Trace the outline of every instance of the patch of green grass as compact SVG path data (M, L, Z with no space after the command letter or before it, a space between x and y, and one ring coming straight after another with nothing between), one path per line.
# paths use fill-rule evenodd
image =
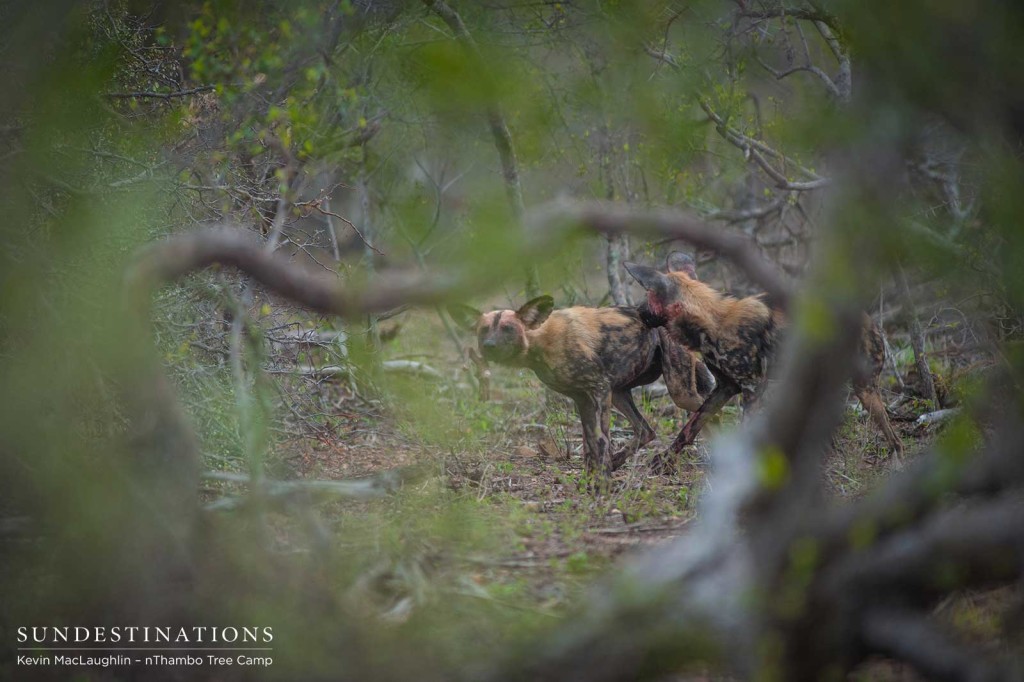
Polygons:
M505 475L510 475L516 473L517 467L515 463L511 461L502 461L495 463L495 471L500 474Z
M579 551L572 554L565 559L565 569L570 573L576 575L584 575L595 571L590 555L583 551Z

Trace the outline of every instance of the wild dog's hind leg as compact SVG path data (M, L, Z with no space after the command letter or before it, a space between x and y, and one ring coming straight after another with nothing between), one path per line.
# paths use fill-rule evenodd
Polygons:
M765 382L763 381L760 387L755 391L742 391L740 402L742 413L742 420L745 422L760 410L765 388Z
M612 454L612 470L616 470L624 464L626 460L642 447L656 438L655 432L636 406L630 389L618 389L612 391L612 405L628 419L633 431L633 437L631 443L625 448Z
M716 377L718 382L715 388L704 403L690 417L666 452L659 455L651 462L656 470L664 470L670 466L674 456L680 454L685 447L693 443L696 437L707 421L721 410L728 401L740 391L739 387L734 383L726 379Z
M859 400L888 441L890 448L897 459L902 459L904 450L902 441L895 432L888 418L887 411L878 389L874 384L854 381L854 390Z
M704 396L709 395L713 381L709 371L695 355L679 343L672 340L665 328L657 328L662 355L662 376L669 394L676 406L691 412L695 411L703 404Z

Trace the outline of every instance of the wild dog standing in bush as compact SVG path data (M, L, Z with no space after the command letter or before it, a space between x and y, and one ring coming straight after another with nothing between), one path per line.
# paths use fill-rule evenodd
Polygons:
M652 330L643 323L635 307L573 307L553 311L554 304L551 296L541 296L526 303L518 310L498 310L483 314L467 306L453 306L448 309L456 321L464 327L475 328L480 352L485 359L501 364L529 368L551 389L572 399L577 407L583 428L585 463L591 475L606 477L641 447L655 438L655 432L636 407L631 395L631 388L652 383L664 374L669 394L676 405L691 411L699 408L711 390L713 379L705 366L689 351L671 340L665 330ZM615 454L610 451L610 409L614 405L631 423L634 434L629 446Z
M647 291L647 305L642 307L642 316L647 325L667 328L673 339L700 353L704 362L715 377L716 387L700 408L692 414L670 447L669 453L677 454L693 441L708 419L716 413L736 394L741 394L745 407L755 400L762 390L767 369L786 323L784 313L770 306L763 295L737 299L721 293L697 279L694 260L680 251L668 255L666 274L650 267L629 263L625 264L626 269ZM878 378L884 362L884 348L880 332L869 316L864 314L858 367L852 382L856 395L884 435L897 457L903 455L902 443L890 424L878 387Z

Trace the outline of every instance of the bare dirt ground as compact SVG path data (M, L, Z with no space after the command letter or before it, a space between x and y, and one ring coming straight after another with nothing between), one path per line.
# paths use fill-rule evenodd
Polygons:
M272 477L329 480L357 479L395 470L412 472L399 490L378 499L361 501L327 498L317 503L313 519L334 547L357 558L349 581L376 613L402 622L427 604L449 598L483 603L489 609L543 621L571 610L605 571L641 551L685 534L708 483L708 444L718 430L732 428L738 420L738 408L728 407L717 424L710 425L674 475L652 476L646 462L674 436L684 415L665 397L637 401L660 436L616 473L609 493L597 496L587 491L583 475L580 427L570 402L545 390L530 371L492 366L492 401L479 401L468 362L463 362L434 315L410 312L401 332L382 352L385 359L411 359L428 364L444 378L381 375L359 387L350 382L285 379L283 395L294 403L266 467ZM853 397L821 473L837 500L860 496L896 465L888 456L882 439ZM979 593L961 597L942 607L952 626L984 637L1010 600ZM894 426L905 441L908 460L927 445L935 433L915 425L913 403L895 414ZM289 551L305 551L310 535L293 516L282 515L275 524L279 544ZM910 672L877 662L864 668L861 679L915 680ZM613 436L620 447L630 436L624 419L613 420ZM228 485L212 489L221 494L236 492Z
M642 411L658 432L658 438L615 474L610 493L599 498L587 492L583 476L580 425L569 401L548 391L528 370L492 366L492 401L481 404L474 390L468 363L462 362L434 316L416 312L393 344L384 351L389 358L415 357L452 378L449 384L419 377L401 378L387 389L392 397L374 405L337 383L319 386L335 395L329 435L290 441L283 455L296 475L306 478L347 479L402 467L422 466L431 472L428 481L412 485L443 486L447 494L474 501L474 505L499 508L516 541L497 555L476 561L491 580L526 580L535 596L549 595L563 573L575 577L596 573L631 553L684 534L707 483L708 443L717 430L732 427L738 420L738 408L729 406L718 423L708 428L675 475L652 476L646 462L674 436L685 416L667 397L639 400ZM836 496L858 496L892 466L879 435L853 400L823 473ZM895 421L912 457L919 439L929 437L905 421ZM613 436L618 447L625 444L630 434L625 419L613 419ZM396 400L406 390L430 402L434 412ZM431 419L449 422L439 437ZM562 585L553 591L569 593Z

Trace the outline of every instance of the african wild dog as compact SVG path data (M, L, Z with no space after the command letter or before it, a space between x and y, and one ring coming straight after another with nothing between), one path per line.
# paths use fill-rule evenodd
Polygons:
M640 320L638 309L631 307L573 307L553 311L553 298L543 295L526 303L518 310L498 310L483 314L467 306L453 306L448 309L455 320L464 327L475 328L480 352L485 359L501 364L530 368L551 389L573 399L583 426L585 464L592 475L606 477L641 447L655 438L655 432L638 410L631 396L631 388L652 383L663 375L673 402L682 409L697 410L711 391L713 380L709 371L690 351L671 341L665 330L651 330ZM614 405L631 423L634 434L630 445L618 452L610 452L610 409Z
M666 271L626 262L625 268L647 291L647 306L642 306L641 315L649 326L668 329L672 337L692 350L698 351L716 379L716 387L701 407L692 414L670 447L669 453L677 454L694 441L704 424L736 394L741 394L745 407L756 399L763 387L765 375L786 322L785 316L761 295L737 299L721 293L697 279L694 260L680 251L668 255ZM902 443L890 424L878 387L878 379L884 362L884 347L880 331L868 315L864 313L860 349L862 360L853 380L854 391L899 458L903 453Z

